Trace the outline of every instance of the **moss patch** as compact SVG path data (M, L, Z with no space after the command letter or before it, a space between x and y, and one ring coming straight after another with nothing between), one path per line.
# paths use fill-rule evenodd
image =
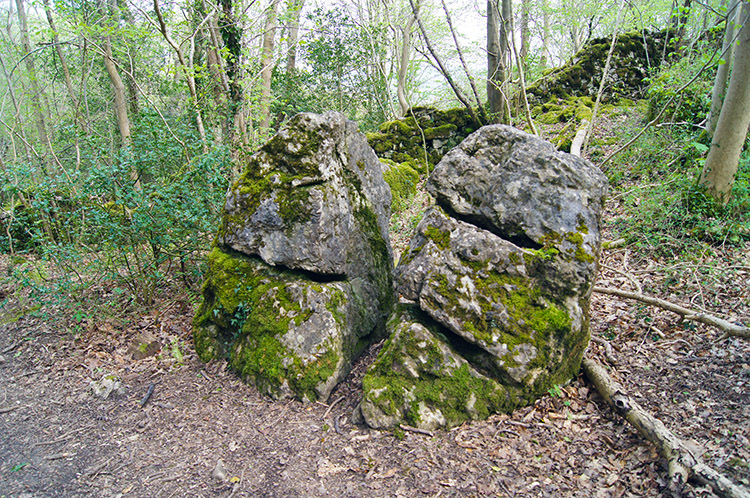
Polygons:
M416 188L419 181L419 173L407 163L401 164L397 164L392 161L380 159L389 166L383 173L384 179L391 189L392 199L391 210L395 213L400 212L408 207L408 203L416 193Z

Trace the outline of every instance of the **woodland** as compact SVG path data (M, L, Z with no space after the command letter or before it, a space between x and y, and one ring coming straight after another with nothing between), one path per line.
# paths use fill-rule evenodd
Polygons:
M104 0L8 0L0 5L0 496L750 496L750 141L750 0L209 0L180 1ZM370 430L352 422L364 372L380 345L369 348L327 403L274 402L241 381L219 360L204 365L196 356L191 325L228 186L241 174L245 159L296 113L338 111L355 121L392 172L391 242L397 259L430 202L423 185L436 161L415 118L427 112L436 117L431 137L447 148L484 124L505 123L537 135L601 168L610 182L601 228L604 240L591 307L591 341L579 376L526 408L435 433L402 426L391 432ZM383 156L397 139L416 146Z

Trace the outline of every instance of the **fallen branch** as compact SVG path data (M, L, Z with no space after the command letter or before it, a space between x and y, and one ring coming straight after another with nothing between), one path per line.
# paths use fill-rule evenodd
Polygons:
M739 337L743 339L750 340L750 328L738 325L706 313L698 312L658 298L634 292L626 291L618 289L599 287L594 287L593 291L598 293L612 295L637 300L650 305L655 306L680 315L686 320L694 321L706 324L717 328L724 333L719 340L722 340L730 336Z
M634 427L642 436L655 445L660 455L668 461L669 488L674 496L681 496L683 487L689 479L693 479L704 485L709 485L718 496L731 498L750 498L750 492L745 487L735 484L728 478L703 463L698 456L694 455L683 441L666 428L662 422L641 408L635 400L631 399L620 385L609 377L604 367L593 360L585 358L582 363L583 372L591 383L611 407Z
M145 407L145 406L151 397L155 389L155 384L151 383L148 388L147 392L143 398L140 402L140 406L141 408Z
M399 424L399 428L405 431L412 432L418 434L424 435L430 437L434 437L434 433L428 430L418 428L403 424Z

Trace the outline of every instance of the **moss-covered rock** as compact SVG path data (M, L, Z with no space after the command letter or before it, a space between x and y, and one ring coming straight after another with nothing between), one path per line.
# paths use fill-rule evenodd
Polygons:
M450 332L428 319L414 306L401 306L389 322L389 337L374 364L368 370L363 379L365 395L359 408L366 423L372 427L380 429L390 429L404 421L408 424L430 430L443 427L449 428L470 420L484 419L492 413L509 409L514 404L505 388L501 384L477 370L445 338Z
M417 185L420 179L419 174L409 163L397 164L395 162L385 159L380 159L384 167L383 175L384 179L391 189L392 199L391 208L392 212L399 212L406 208L410 199L415 195Z
M379 157L401 164L407 164L421 174L428 172L436 165L447 151L458 144L468 135L479 128L479 124L474 122L468 112L462 108L445 110L423 107L415 107L408 111L406 117L383 123L377 132L367 134L368 141Z
M665 53L671 54L670 31L644 33L635 31L620 34L616 40L609 75L609 81L604 98L606 102L614 97L636 98L641 96L647 85L647 79L653 70L658 69ZM551 97L566 99L571 96L587 96L595 98L603 74L611 39L603 37L591 40L566 64L559 68L552 70L527 88L527 93L530 103L535 104L545 102ZM546 116L544 120L550 120L551 116Z
M556 151L550 143L507 126L495 125L481 128L445 156L428 179L428 189L439 204L426 212L395 272L398 295L414 303L428 318L414 313L394 319L390 326L395 333L364 378L365 398L360 410L365 420L375 426L393 426L403 419L420 427L449 426L499 410L509 410L537 399L555 385L566 383L576 375L589 338L588 306L600 248L599 223L607 178L586 160Z
M380 162L355 124L336 112L322 115L303 114L295 117L251 158L239 179L230 187L203 289L204 300L194 320L195 347L202 360L228 358L233 369L272 396L295 396L305 400L326 399L337 382L350 370L351 362L369 342L382 338L393 301L392 254L387 231L391 199L390 190L383 179Z

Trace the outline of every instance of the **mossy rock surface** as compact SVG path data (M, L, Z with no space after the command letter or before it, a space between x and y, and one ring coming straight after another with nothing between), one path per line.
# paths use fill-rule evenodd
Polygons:
M474 122L465 108L442 110L426 107L416 107L409 110L406 117L382 123L378 132L366 134L368 141L377 154L382 159L392 160L400 164L406 163L421 174L430 171L451 148L456 146L468 135L479 128L479 124Z
M248 160L242 175L229 189L215 246L209 257L202 303L193 323L197 354L205 361L226 357L233 369L264 392L277 397L295 397L309 401L327 398L335 385L348 373L351 363L370 342L382 339L393 302L392 255L387 229L391 200L390 189L383 179L380 162L355 124L337 112L322 115L302 114L290 120L284 128Z
M389 337L374 364L368 370L363 379L364 397L359 409L366 423L372 427L380 429L390 429L404 422L417 427L430 430L454 427L468 420L484 419L492 413L506 410L514 404L505 388L501 384L480 372L466 360L463 355L447 342L445 334L450 332L431 322L414 306L401 306L389 322Z
M425 428L450 426L497 411L508 411L537 399L554 386L565 384L577 374L589 337L589 299L600 248L599 223L606 186L606 177L588 161L556 151L550 143L507 126L491 125L476 131L443 158L428 180L428 189L438 203L424 214L395 272L398 293L403 299L413 302L420 312L396 316L389 326L395 333L363 380L365 392L361 410L364 420L376 427L397 425L401 420Z
M647 87L647 78L659 68L664 54L672 53L672 46L669 41L672 37L670 31L650 32L635 32L621 33L616 40L609 73L607 89L603 100L608 101L615 97L640 98ZM596 98L611 43L611 38L597 38L589 41L564 65L550 71L527 88L527 95L531 104L538 104L546 101L551 97L566 99L571 96L585 96ZM545 116L545 121L551 120L552 116Z
M416 193L416 189L420 179L419 173L408 163L397 164L393 161L380 159L384 166L383 176L385 181L391 187L392 201L391 208L392 212L400 212L408 206L408 202Z

